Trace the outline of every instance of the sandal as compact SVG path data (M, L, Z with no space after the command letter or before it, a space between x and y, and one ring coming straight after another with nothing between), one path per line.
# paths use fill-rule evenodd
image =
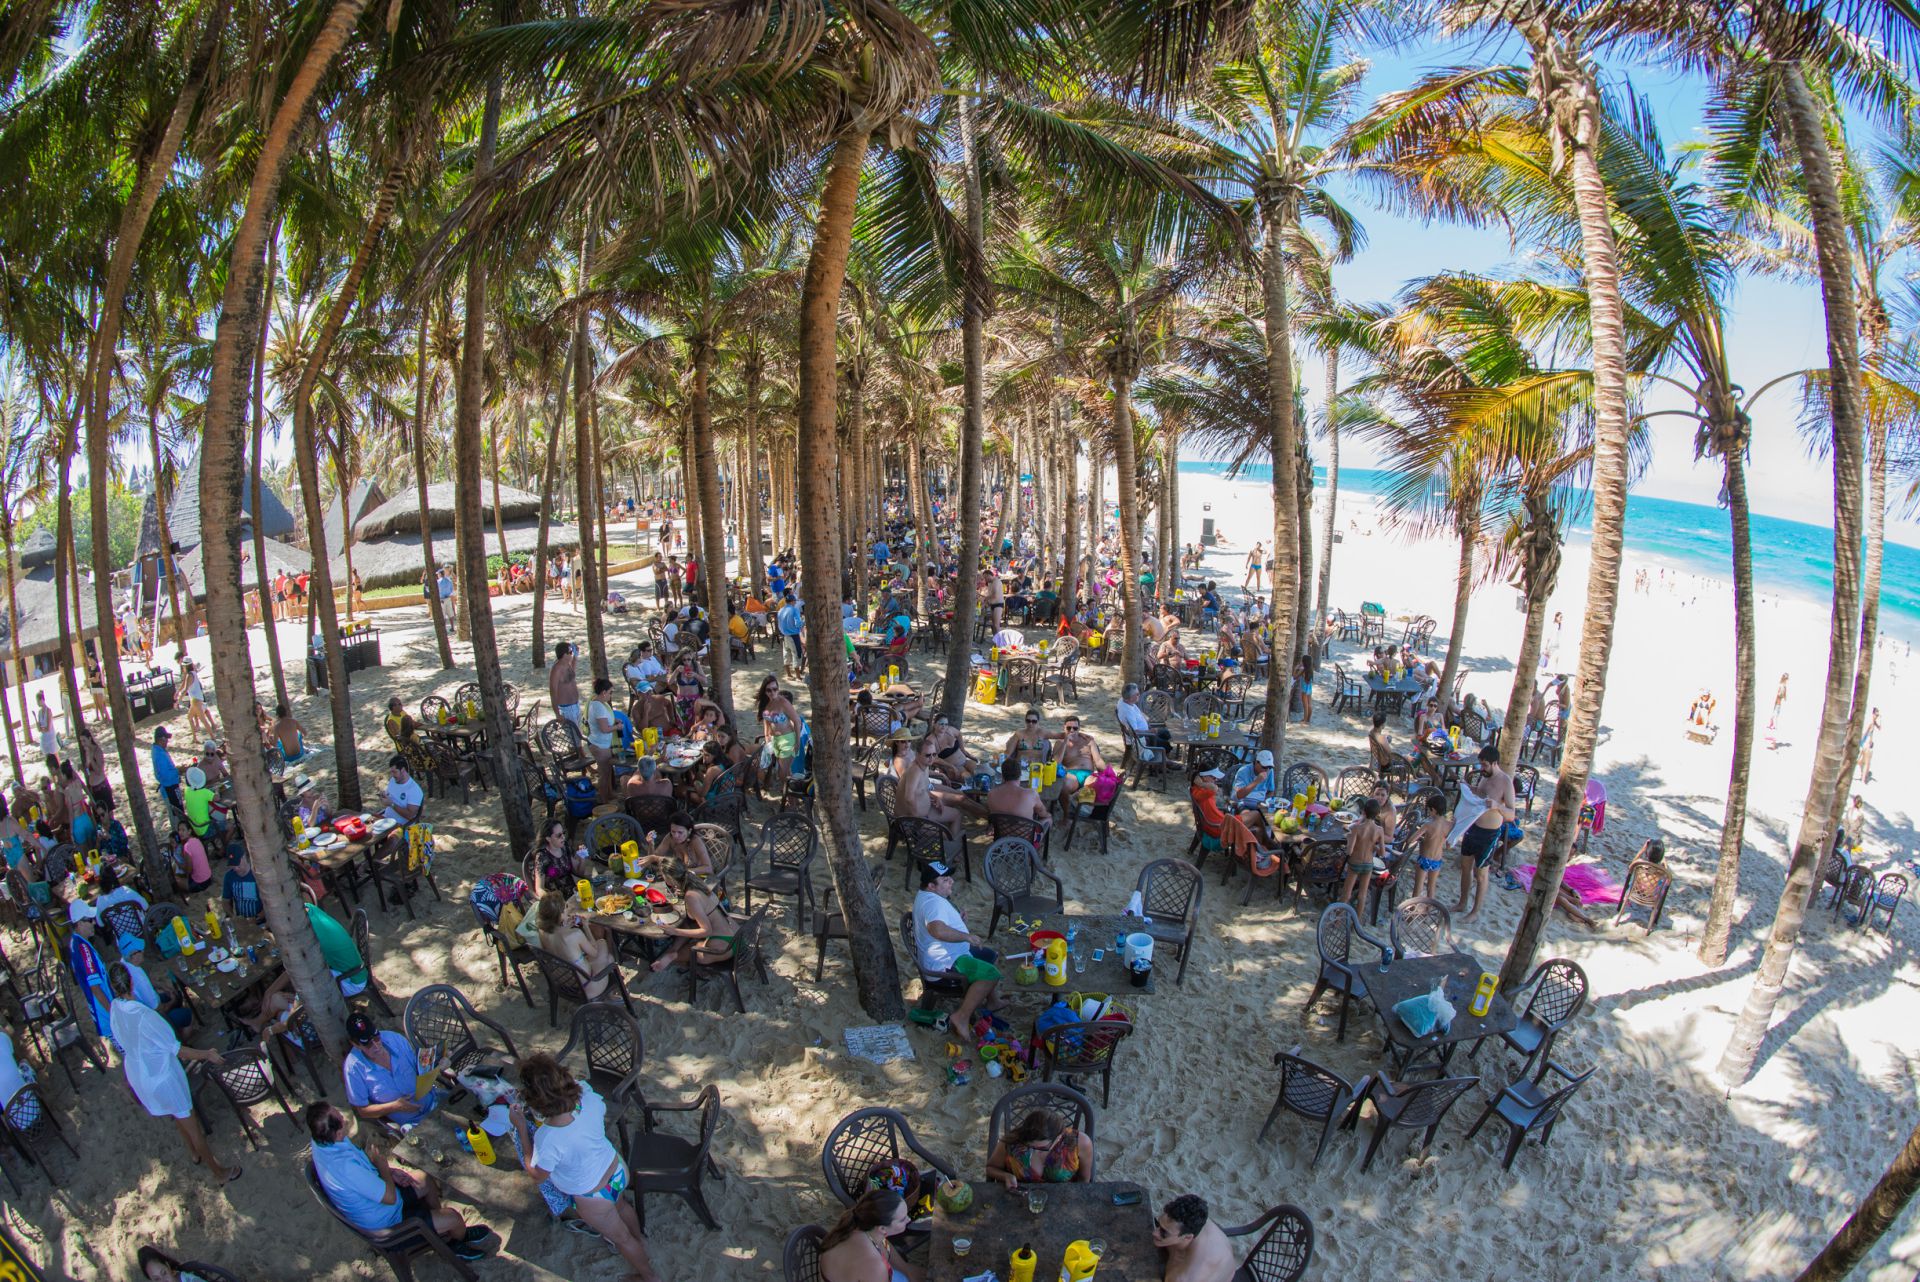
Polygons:
M244 1169L242 1165L236 1163L231 1169L226 1179L220 1182L222 1186L229 1185L238 1180L243 1173Z

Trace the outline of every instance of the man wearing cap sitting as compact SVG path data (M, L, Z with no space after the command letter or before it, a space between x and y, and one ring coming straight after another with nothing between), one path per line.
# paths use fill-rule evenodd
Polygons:
M1256 754L1253 762L1240 766L1234 776L1229 800L1236 806L1254 806L1271 799L1275 794L1274 761L1273 754L1269 750L1261 749Z
M461 1216L443 1204L439 1184L429 1175L394 1164L379 1148L363 1150L351 1140L344 1115L324 1100L309 1105L303 1116L312 1140L311 1155L315 1173L331 1205L354 1226L372 1233L393 1228L411 1216L426 1219L462 1261L476 1261L487 1257L485 1245L493 1233L483 1224L468 1226Z
M360 1117L379 1121L403 1132L433 1112L444 1100L443 1092L430 1083L423 1094L419 1089L423 1075L437 1066L431 1052L425 1058L398 1032L378 1030L367 1013L358 1010L348 1017L347 1030L351 1046L342 1066L348 1100Z
M954 975L968 984L964 996L950 1023L950 1028L963 1043L973 1044L971 1024L975 1012L984 1007L990 1010L1002 975L994 964L998 954L982 945L981 939L967 930L963 917L950 900L955 884L950 866L934 860L921 867L921 888L913 904L913 932L920 970L928 977Z

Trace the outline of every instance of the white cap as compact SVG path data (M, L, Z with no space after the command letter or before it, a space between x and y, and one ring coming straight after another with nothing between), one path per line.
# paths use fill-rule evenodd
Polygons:
M204 789L206 785L206 775L197 765L185 771L185 780L189 787L196 789Z
M97 920L98 912L92 905L83 899L77 899L70 903L68 913L70 922L75 924L85 921Z
M1256 754L1255 760L1258 765L1271 768L1274 764L1274 759L1271 750L1261 749Z

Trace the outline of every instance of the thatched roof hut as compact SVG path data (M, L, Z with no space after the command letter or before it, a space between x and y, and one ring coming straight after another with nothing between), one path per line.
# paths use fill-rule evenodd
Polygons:
M190 593L194 602L204 601L206 597L204 555L205 547L204 543L181 555L177 564L177 580L183 593ZM267 569L270 576L284 570L290 574L297 574L310 569L311 559L305 551L279 540L268 539L264 542ZM257 572L252 559L254 546L249 536L241 545L242 561L241 576L243 590L252 590L256 585Z
M363 480L352 487L347 497L344 521L340 496L336 493L323 514L323 529L328 549L338 549L341 545L346 524L351 523L358 539L361 523L368 514L388 502L387 496L375 481Z
M196 547L202 540L199 485L199 458L197 454L179 468L179 482L167 506L167 529L172 539L183 551ZM263 534L270 539L284 539L295 531L295 522L281 498L272 486L263 483ZM158 553L160 549L159 527L155 494L150 489L143 507L136 558ZM241 485L240 506L242 536L251 538L253 503L253 487L250 482Z
M37 528L22 542L16 546L16 553L22 575L37 581L51 582L53 575L58 543L53 531L43 525Z
M411 490L376 507L356 522L352 562L366 590L417 584L428 568L428 554L421 544L418 492ZM502 517L509 555L531 557L537 547L541 503L536 495L503 485L500 490ZM434 564L450 563L455 559L454 512L455 484L447 482L427 486L428 519L433 532L431 557ZM483 482L481 512L487 556L499 553L500 537L495 528L492 484ZM577 548L580 535L575 527L554 523L549 526L550 549ZM329 567L338 582L344 580L347 562L340 549L329 544Z
M57 591L54 582L38 579L22 579L14 588L21 621L22 653L29 656L59 650ZM79 611L85 637L92 637L98 633L93 588L84 581L81 586ZM14 653L10 631L11 622L4 600L0 600L0 655L10 660Z
M369 540L390 534L409 532L417 535L419 526L419 501L417 491L409 491L383 503L360 518L354 526L356 540ZM429 521L435 532L453 529L456 486L451 481L428 485L426 492ZM542 503L536 495L503 484L499 490L502 520L510 527L517 521L538 517ZM492 484L483 480L481 495L482 518L491 529L494 514Z

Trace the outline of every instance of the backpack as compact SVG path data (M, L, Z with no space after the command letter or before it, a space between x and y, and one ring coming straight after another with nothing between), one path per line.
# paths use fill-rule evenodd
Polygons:
M1095 804L1109 804L1116 798L1120 783L1120 776L1113 767L1109 766L1104 768L1091 782Z

